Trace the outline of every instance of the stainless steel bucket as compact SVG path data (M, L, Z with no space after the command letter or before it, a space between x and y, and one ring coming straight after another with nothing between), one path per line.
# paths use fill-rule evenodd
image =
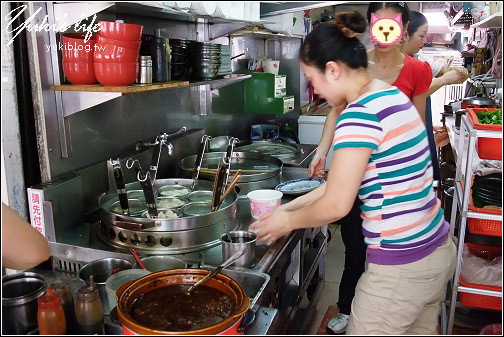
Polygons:
M232 264L233 266L249 268L255 266L255 249L257 237L255 233L248 231L231 231L228 233L226 233L221 236L223 261L227 259L237 252L241 251L246 248L248 250L237 260Z
M42 276L38 274L30 272L23 272L23 273L12 275L2 277L2 334L11 334L24 335L29 333L36 329L38 325L37 321L38 299L46 291L46 284Z

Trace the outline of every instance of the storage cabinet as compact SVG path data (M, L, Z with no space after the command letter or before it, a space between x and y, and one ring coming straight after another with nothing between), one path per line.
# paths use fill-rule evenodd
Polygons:
M453 199L450 228L450 235L454 234L458 212L460 221L458 229L457 264L451 286L451 291L448 295L449 307L447 326L443 326L444 333L451 334L454 322L456 304L459 292L462 305L481 308L502 310L502 287L471 284L460 280L463 249L465 245L476 255L487 259L491 259L501 254L502 247L474 245L465 242L466 225L470 219L474 224L480 225L480 233L497 236L502 236L502 211L489 212L485 209L479 209L470 205L471 197L471 187L473 176L472 166L475 157L476 141L478 137L493 138L502 138L502 133L497 131L479 130L474 128L466 116L462 116L460 131L453 144L457 161L457 167L455 179L455 191ZM496 224L500 224L501 231L497 231L492 228Z

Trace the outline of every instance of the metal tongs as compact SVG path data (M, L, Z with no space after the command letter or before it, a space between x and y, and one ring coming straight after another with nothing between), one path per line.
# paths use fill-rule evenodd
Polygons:
M199 175L204 154L207 146L211 138L211 137L207 135L203 135L201 139L199 150L197 156L193 170L192 175L193 182L192 183L191 189L194 190L195 185Z
M152 182L150 178L150 172L144 173L140 164L138 160L134 160L131 158L129 158L126 163L126 168L130 169L134 167L137 174L137 180L139 181L143 191L149 216L153 219L157 218L158 214L153 188Z
M126 188L120 162L119 158L115 160L109 158L109 164L112 166L113 170L114 179L116 184L117 193L119 198L120 204L123 214L129 215L129 206Z
M216 173L214 184L214 188L211 209L211 213L217 210L220 204L221 197L223 193L226 188L231 166L231 159L233 151L235 144L239 142L239 139L233 137L229 139L227 150L225 155L219 163Z

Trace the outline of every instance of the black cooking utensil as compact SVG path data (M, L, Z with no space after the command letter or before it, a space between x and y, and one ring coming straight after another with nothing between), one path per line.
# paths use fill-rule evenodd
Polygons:
M194 189L195 184L197 179L198 179L201 168L202 161L208 142L211 138L210 136L204 135L201 140L194 168L192 174L193 183L192 184L192 189Z
M212 201L211 210L212 212L216 211L219 205L226 178L226 169L227 165L225 164L224 160L221 160L217 169L215 178L214 183L214 187Z
M113 167L114 177L117 189L117 193L119 198L120 204L122 211L125 215L129 214L129 207L127 193L126 189L123 175L121 167L120 160L119 159L115 160L110 159L110 163Z

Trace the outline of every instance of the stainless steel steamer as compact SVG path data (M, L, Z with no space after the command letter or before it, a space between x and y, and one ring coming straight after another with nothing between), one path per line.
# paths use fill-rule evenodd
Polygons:
M106 243L116 247L123 248L133 247L138 250L148 253L173 254L178 254L197 251L212 247L220 244L220 236L228 230L233 229L236 224L236 215L237 207L236 203L238 196L235 191L231 191L224 201L219 210L211 213L195 216L189 216L183 215L179 218L165 219L153 219L124 215L110 211L111 206L118 201L117 193L109 193L100 197L100 214L101 222L98 237ZM190 188L193 183L193 179L185 179L174 178L170 179L160 179L156 180L153 187L156 192L160 187L168 185L180 185ZM212 190L212 182L202 180L198 180L194 190ZM138 182L126 184L126 190L137 190L142 188ZM181 213L179 208L177 213Z

